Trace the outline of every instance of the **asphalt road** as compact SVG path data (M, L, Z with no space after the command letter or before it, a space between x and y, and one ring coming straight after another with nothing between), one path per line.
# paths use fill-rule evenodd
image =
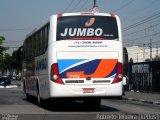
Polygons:
M137 102L135 101L121 100L109 99L103 99L101 105L100 110L95 111L85 107L82 103L77 101L77 102L64 103L62 102L57 104L53 103L49 103L48 106L43 107L39 107L37 106L35 101L34 100L30 101L27 101L21 89L22 88L1 88L0 91L0 120L52 120L110 120L114 119L125 120L123 119L143 120L148 119L157 120L159 119L160 111L160 106Z

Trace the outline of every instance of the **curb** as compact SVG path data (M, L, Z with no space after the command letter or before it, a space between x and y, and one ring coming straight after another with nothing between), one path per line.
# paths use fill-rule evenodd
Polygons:
M0 86L0 88L17 88L19 86L15 85L11 85L7 86Z
M121 99L125 100L136 101L149 104L160 105L160 102L156 101L155 102L153 101L149 101L142 99L129 98L125 98L125 97Z

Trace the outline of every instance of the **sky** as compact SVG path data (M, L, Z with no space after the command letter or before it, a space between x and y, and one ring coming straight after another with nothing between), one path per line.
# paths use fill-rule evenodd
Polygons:
M48 18L53 14L69 12L75 12L90 11L93 5L93 0L0 0L0 34L6 38L4 46L10 47L9 53L17 48L13 47L18 47L22 45L24 40L26 36L29 32ZM160 48L160 39L159 41L160 35L160 22L160 0L97 0L98 7L101 12L107 13L114 12L120 17L122 24L124 42L124 46L128 46L148 44L150 42L150 38L152 37L153 43L153 47L158 45Z

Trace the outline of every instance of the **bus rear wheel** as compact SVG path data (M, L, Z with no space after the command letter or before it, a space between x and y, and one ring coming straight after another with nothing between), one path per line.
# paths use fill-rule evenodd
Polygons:
M37 104L39 107L43 107L44 103L43 99L40 97L39 88L38 83L37 85L37 95L36 100L37 98Z

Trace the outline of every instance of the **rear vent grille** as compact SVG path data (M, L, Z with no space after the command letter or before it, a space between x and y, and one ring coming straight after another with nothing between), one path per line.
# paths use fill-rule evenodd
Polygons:
M108 80L94 80L93 83L110 83L112 81Z
M68 80L66 81L64 82L66 83L84 83L84 80Z

